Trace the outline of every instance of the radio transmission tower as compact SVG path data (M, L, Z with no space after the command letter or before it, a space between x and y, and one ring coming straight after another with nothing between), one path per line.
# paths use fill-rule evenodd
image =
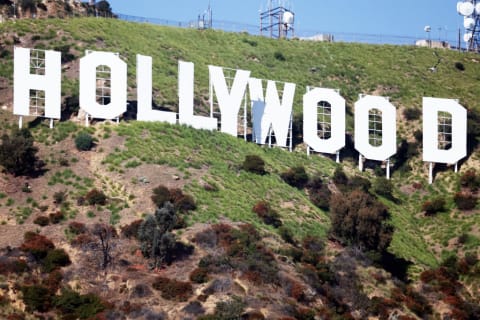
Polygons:
M465 32L463 36L468 51L480 51L480 1L476 0L465 0L457 3L457 12L464 17L464 24Z

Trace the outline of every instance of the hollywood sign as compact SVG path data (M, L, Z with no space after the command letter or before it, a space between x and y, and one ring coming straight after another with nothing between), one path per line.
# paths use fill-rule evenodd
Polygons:
M152 57L137 55L137 121L160 121L191 126L198 129L217 130L234 136L238 136L239 112L243 106L245 126L247 105L251 108L254 142L264 144L274 133L276 146L286 147L289 139L291 150L293 107L296 85L292 83L284 83L281 98L277 88L278 81L267 80L264 88L265 81L251 77L251 71L233 70L235 75L227 81L222 67L208 65L210 84L210 100L212 109L214 99L220 112L220 119L214 118L212 110L210 117L194 115L194 63L178 61L178 88L179 104L178 113L156 110L152 109ZM127 65L116 53L89 51L79 61L79 105L86 113L86 122L88 126L88 118L106 119L117 119L127 110ZM423 161L430 163L430 181L432 183L433 163L455 164L467 155L467 111L457 100L423 97ZM61 118L61 52L44 51L41 60L42 74L31 73L32 49L14 47L14 114L20 116L20 127L22 117L31 115L31 90L44 92L43 116L52 120ZM355 148L360 154L359 165L362 170L363 159L387 161L387 177L390 176L389 158L395 154L397 149L396 122L396 108L384 96L363 95L354 105L355 132L354 137ZM309 88L303 96L303 139L309 150L320 153L337 154L337 161L340 150L345 147L345 100L336 90L325 88ZM100 104L97 99L97 70L106 66L109 71L108 81L110 94L108 104ZM319 110L320 105L328 105L328 136L319 136ZM380 143L373 146L370 139L372 132L381 136ZM438 137L448 136L449 148L441 147ZM376 116L378 130L372 130L372 111ZM439 131L439 120L445 120L443 128L449 128L444 132Z

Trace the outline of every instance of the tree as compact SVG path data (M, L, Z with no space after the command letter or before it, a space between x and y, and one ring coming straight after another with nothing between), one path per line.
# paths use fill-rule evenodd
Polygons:
M36 154L39 150L34 145L34 140L29 130L24 128L25 129L14 129L10 135L4 134L2 137L2 143L0 146L0 165L2 165L6 171L17 176L31 173L35 170L37 159Z
M164 263L168 263L172 261L172 255L176 245L175 237L171 232L176 224L177 218L174 207L170 202L166 202L161 208L156 209L155 213L146 217L146 218L140 226L138 236L141 243L141 250L143 255L148 258L153 258L154 260L153 267L159 267Z
M100 247L102 254L102 263L101 265L103 270L106 270L109 264L113 261L112 252L113 247L112 244L112 238L116 237L116 233L115 229L111 226L104 223L98 223L93 226L92 233L94 235L99 239L100 243Z
M331 228L330 232L336 237L351 245L358 245L360 248L368 250L376 250L382 252L386 250L392 239L394 228L387 223L389 214L385 206L370 195L360 190L355 190L345 195L337 194L333 196L330 203L331 221Z

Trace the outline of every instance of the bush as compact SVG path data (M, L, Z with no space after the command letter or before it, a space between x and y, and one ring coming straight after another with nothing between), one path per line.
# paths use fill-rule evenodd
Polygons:
M373 190L376 194L384 197L388 199L394 199L393 194L393 185L391 181L384 177L377 177L374 182L373 186Z
M477 199L473 194L469 193L461 192L457 192L454 197L454 201L457 206L460 210L471 210L475 208L477 203Z
M273 209L270 206L268 202L264 201L258 201L252 209L253 212L256 213L259 218L261 218L264 223L268 225L271 225L276 228L280 227L283 224L278 213Z
M83 234L87 232L87 228L85 225L85 224L78 222L74 221L69 224L69 231L74 234L76 235Z
M26 309L31 312L34 311L45 312L49 311L52 305L52 298L53 294L47 287L40 285L34 285L30 286L25 286L21 288L23 296L23 300L26 306Z
M52 249L54 250L50 250L45 258L42 262L43 267L45 272L49 273L56 269L60 267L64 267L70 264L71 263L70 259L68 255L65 251L64 249Z
M445 211L445 204L446 204L444 199L440 197L433 199L429 201L424 202L422 206L422 211L424 211L427 216L433 215L439 212Z
M39 216L32 222L40 226L46 226L50 223L50 219L48 217L44 216Z
M136 238L138 237L138 233L141 223L142 225L143 220L135 220L129 224L121 227L121 233L124 237L129 238Z
M464 67L463 63L459 62L455 62L455 68L460 71L464 71L465 69L465 65Z
M184 282L173 280L163 277L159 277L155 279L152 285L153 289L160 291L162 298L169 300L179 301L183 302L188 300L193 293L193 289L190 282Z
M476 170L474 169L470 169L463 173L460 179L460 183L462 187L464 187L468 188L473 192L477 191L480 186L480 177L476 175Z
M160 185L153 189L153 194L151 198L156 207L160 208L164 206L166 202L171 202L174 206L177 211L184 212L196 209L195 201L191 195L184 194L182 190L177 188L169 189L165 185Z
M309 179L304 167L300 166L301 167L296 167L288 169L286 172L284 172L280 175L283 180L289 185L299 189L303 189L307 183Z
M191 272L189 277L192 282L200 284L207 282L208 282L209 278L208 273L208 269L204 268L196 268Z
M67 195L66 191L58 191L60 192L55 192L53 196L54 202L55 204L59 205L63 203L66 199Z
M61 295L56 297L54 301L56 308L62 312L62 318L67 319L88 319L92 318L99 313L106 309L105 305L99 297L94 294L89 294L81 295L75 291L68 289L62 290Z
M323 210L329 210L330 205L329 204L331 196L331 193L327 185L323 183L323 182L320 178L316 178L307 185L308 192L309 198L312 203L319 208Z
M165 186L163 185L159 185L159 186L153 189L153 194L151 197L151 199L156 206L157 208L161 208L168 201L170 201L170 193L169 189Z
M263 159L259 156L255 155L247 155L242 165L242 169L249 172L257 174L262 175L266 174L265 167L265 163Z
M420 109L412 107L413 108L408 108L404 109L403 114L406 119L407 120L411 121L412 120L417 120L420 118L421 114L422 113Z
M61 222L64 218L64 214L60 211L55 212L57 213L51 213L49 216L50 222L53 224L57 224Z
M93 146L93 137L89 134L85 132L81 132L76 136L75 141L76 148L81 151L90 151Z
M105 194L101 191L96 189L92 189L86 194L85 199L89 205L105 205L106 203L107 198Z
M284 241L293 245L295 245L296 244L293 233L289 228L285 226L281 226L278 230L280 236Z
M385 251L391 242L393 234L393 227L387 223L389 218L389 214L385 206L370 195L360 190L355 190L345 195L341 195L337 194L332 197L330 203L331 221L331 227L330 231L332 235L351 245L357 245L366 250L375 250L381 252Z
M278 51L277 50L274 54L274 58L279 61L286 61L286 59L284 55L282 55L284 54Z
M44 236L31 232L27 232L24 237L24 241L20 247L21 250L32 254L37 261L46 257L49 251L54 249L54 245L53 242Z
M337 167L334 172L333 177L332 179L335 185L341 189L341 186L345 186L348 184L349 180L347 176L341 167Z
M214 314L210 315L202 316L197 319L202 320L210 320L239 319L243 319L242 315L244 314L244 310L247 305L243 300L243 299L237 296L233 296L232 299L225 301L219 301L216 305Z
M1 138L2 142L0 146L0 163L7 172L17 176L32 173L36 168L37 159L36 154L39 150L33 145L34 140L29 130L24 128L20 130L16 129L13 130L10 136L5 134Z

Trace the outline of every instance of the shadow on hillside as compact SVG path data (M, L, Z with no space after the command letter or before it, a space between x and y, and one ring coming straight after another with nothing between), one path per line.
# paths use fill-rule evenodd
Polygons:
M122 119L126 121L135 120L137 120L138 106L138 101L136 100L128 100L127 103L127 111L123 114ZM161 106L152 101L152 110L164 111L169 112L177 112L175 111L163 106Z

